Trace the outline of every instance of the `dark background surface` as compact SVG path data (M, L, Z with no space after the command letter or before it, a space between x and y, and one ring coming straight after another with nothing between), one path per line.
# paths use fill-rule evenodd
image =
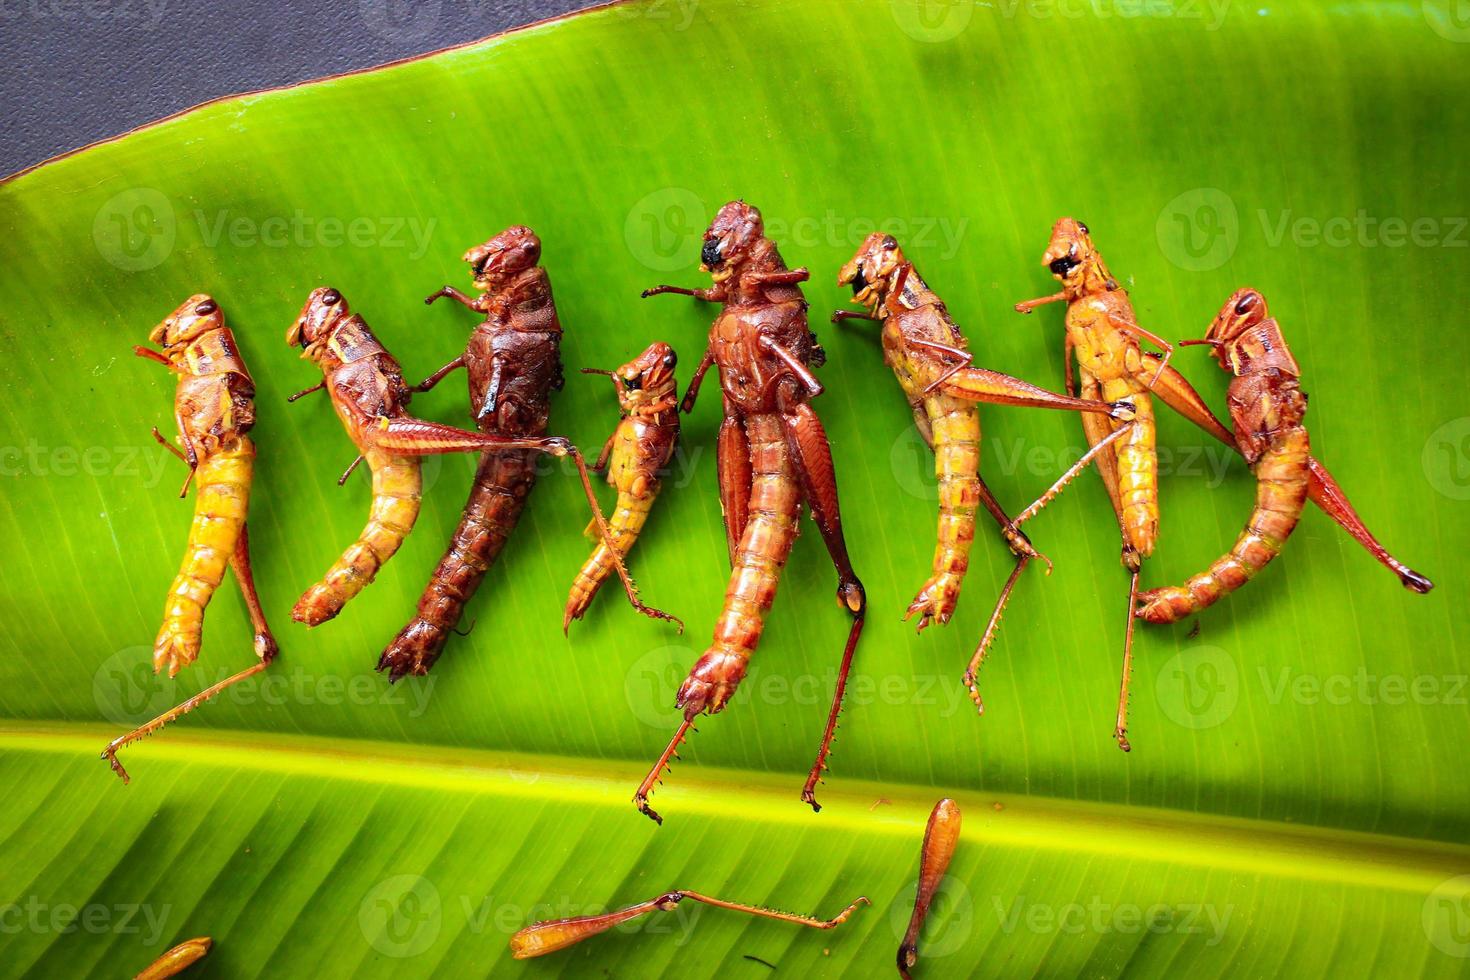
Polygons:
M216 97L300 81L377 64L468 41L596 4L595 0L231 0L0 0L0 111L5 133L0 145L0 175L7 175L58 154L122 132Z

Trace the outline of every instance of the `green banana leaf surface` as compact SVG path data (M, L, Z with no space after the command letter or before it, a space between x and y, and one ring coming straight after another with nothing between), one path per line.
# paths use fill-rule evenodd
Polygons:
M924 934L917 976L1465 975L1470 972L1470 622L1464 614L1470 523L1470 421L1464 336L1470 204L1470 28L1452 2L640 0L376 70L218 101L0 183L0 786L0 973L31 976L126 977L182 938L212 935L215 951L189 975L206 976L791 976L888 976L912 903L925 817L941 795L963 806L965 832ZM702 721L655 800L665 825L639 817L628 798L678 723L673 692L708 640L729 575L714 469L719 398L706 390L630 563L648 601L684 617L687 633L635 615L610 586L565 638L558 627L589 516L571 468L548 462L520 525L432 675L390 686L373 666L407 616L459 516L474 465L467 457L429 461L422 518L398 555L336 621L309 632L289 620L290 606L358 533L367 515L368 481L334 482L354 452L324 399L285 400L320 377L282 338L312 287L336 285L417 380L460 352L474 317L421 299L444 283L470 288L461 252L513 223L539 232L564 326L567 387L553 398L552 428L594 453L618 419L611 385L578 369L616 367L657 338L676 346L687 383L714 310L681 298L639 299L658 282L697 287L701 231L721 203L740 196L759 206L790 265L810 268L811 321L828 353L816 402L834 449L848 543L871 604L818 815L797 799L826 715L848 619L833 603L834 573L810 523L797 543L750 674L727 711ZM872 230L894 233L965 331L980 365L1062 388L1062 308L1017 317L1011 305L1056 288L1039 261L1054 219L1082 218L1149 329L1171 340L1198 336L1235 287L1261 288L1303 368L1313 446L1387 547L1438 584L1415 596L1313 507L1277 561L1237 595L1175 627L1138 626L1128 756L1111 741L1127 603L1117 527L1100 480L1085 473L1027 529L1056 570L1023 574L981 678L986 713L976 714L960 679L1013 560L993 526L981 526L957 617L918 636L901 614L929 573L938 504L932 462L868 324L829 325L837 269ZM151 675L150 647L193 509L176 495L185 471L148 432L173 433L171 375L130 353L165 314L196 290L220 300L257 382L257 473L249 520L259 588L284 652L276 665L126 752L126 787L97 756L107 739L251 662L248 617L228 579L209 611L201 660L173 681ZM1254 504L1253 476L1235 455L1160 405L1161 541L1142 584L1177 583L1230 547ZM687 903L536 962L512 962L506 940L527 922L624 906L674 888L827 917L861 894L873 902L836 931L818 932ZM1013 511L1049 486L1085 443L1072 414L985 406L982 473ZM1227 378L1199 348L1173 359L1222 415ZM469 425L461 381L414 399L423 417Z

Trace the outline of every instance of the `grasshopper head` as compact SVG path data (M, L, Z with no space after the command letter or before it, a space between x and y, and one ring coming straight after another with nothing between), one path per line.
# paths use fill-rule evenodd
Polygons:
M224 326L224 318L216 301L207 294L200 293L192 296L161 321L149 334L150 341L161 346L166 351L186 343L210 331Z
M286 337L287 345L298 346L309 352L328 337L338 322L350 315L349 305L340 292L333 287L325 286L312 290L297 319L288 330Z
M523 226L512 226L483 243L467 251L462 259L470 265L476 287L482 291L487 292L501 288L517 275L538 265L541 254L541 240L530 228Z
M893 285L893 274L907 261L896 239L881 232L870 235L860 247L852 259L841 268L838 277L838 286L851 286L855 301L875 312Z
M1205 335L1205 342L1213 346L1213 353L1223 369L1239 375L1252 358L1245 342L1246 333L1270 318L1266 298L1255 288L1244 287L1232 294L1211 323Z
M1088 226L1068 216L1058 221L1054 226L1049 245L1041 261L1056 279L1063 284L1064 290L1070 297L1116 288L1117 284L1108 271L1091 239Z
M742 200L736 200L722 207L705 233L701 254L701 270L710 274L717 284L729 279L740 265L749 258L754 250L765 239L763 218L760 211Z
M625 412L631 412L643 406L672 400L675 394L677 355L671 346L662 342L654 342L634 359L612 373L618 388L620 402Z

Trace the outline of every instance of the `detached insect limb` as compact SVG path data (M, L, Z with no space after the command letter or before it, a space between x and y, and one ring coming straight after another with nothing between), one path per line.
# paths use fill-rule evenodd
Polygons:
M903 980L909 980L908 970L918 963L918 938L934 897L951 861L958 842L962 823L961 811L954 800L946 798L938 801L931 812L925 830L914 910L897 956L898 971Z
M565 948L592 936L653 911L671 911L682 901L686 899L728 910L824 930L834 928L846 921L860 905L870 904L866 897L860 897L834 918L827 920L787 913L762 907L724 901L691 891L683 890L669 892L642 903L602 915L576 917L536 923L521 930L510 939L513 958L524 959L545 955Z
M212 938L205 936L186 940L168 950L135 976L133 980L165 980L178 974L200 960L209 953L212 947Z

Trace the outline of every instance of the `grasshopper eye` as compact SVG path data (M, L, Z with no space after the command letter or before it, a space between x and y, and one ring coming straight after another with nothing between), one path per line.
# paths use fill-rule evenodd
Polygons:
M1081 233L1085 235L1090 234L1090 231L1087 225L1084 223L1079 222L1078 226Z
M721 242L717 239L708 239L704 243L701 254L703 264L711 268L720 265L723 261Z
M330 306L335 305L340 302L341 296L339 292L334 289L328 289L321 297L323 304Z
M1248 294L1237 302L1235 309L1236 314L1242 316L1248 315L1256 307L1256 296L1253 294Z
M677 363L677 356L675 352L671 352L662 359L663 368L672 369L676 367Z
M215 312L218 308L216 302L211 299L203 301L196 306L194 310L195 315L202 316L206 316Z
M1065 256L1049 263L1049 268L1052 274L1063 278L1079 265L1078 261L1070 256Z

